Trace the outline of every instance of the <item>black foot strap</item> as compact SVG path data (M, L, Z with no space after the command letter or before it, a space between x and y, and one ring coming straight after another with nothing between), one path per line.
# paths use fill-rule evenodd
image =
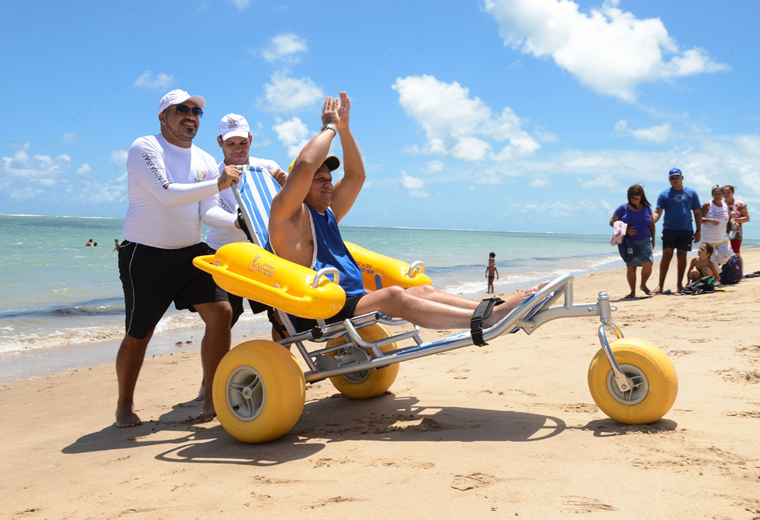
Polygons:
M474 312L471 321L471 333L473 342L475 345L482 346L487 345L483 339L483 320L488 318L491 314L494 307L505 302L499 298L488 298L490 299L485 299L480 302Z

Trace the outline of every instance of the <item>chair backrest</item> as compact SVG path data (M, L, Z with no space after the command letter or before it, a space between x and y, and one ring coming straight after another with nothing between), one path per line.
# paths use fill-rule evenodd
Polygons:
M232 185L232 189L254 243L263 248L270 249L268 226L272 200L280 189L280 187L268 170L254 166L245 165L237 167L241 170L239 182Z

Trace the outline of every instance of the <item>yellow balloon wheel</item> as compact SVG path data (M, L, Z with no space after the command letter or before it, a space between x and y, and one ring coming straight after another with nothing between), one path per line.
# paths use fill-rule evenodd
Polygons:
M670 410L677 396L678 384L675 368L669 358L656 346L644 340L632 338L620 338L610 344L614 356L622 371L632 383L631 391L621 392L617 387L611 367L603 349L599 350L591 362L588 373L588 384L592 397L601 410L611 418L619 422L629 424L648 424L661 418Z
M396 379L399 369L399 363L379 369L371 369L330 378L331 383L343 394L354 399L366 399L375 397L387 391ZM378 323L358 330L360 336L366 341L374 341L389 337L390 333ZM337 353L330 353L340 363L348 358L355 361L369 360L372 355L371 350L359 349L353 347L351 352L345 354ZM346 343L346 337L341 337L330 341L327 346L333 346ZM383 352L396 349L396 344L392 343L379 348Z
M305 378L300 366L288 349L272 341L256 340L240 344L224 356L215 373L213 385L213 400L216 413L224 429L233 437L243 442L260 443L276 439L290 431L299 419L305 405Z

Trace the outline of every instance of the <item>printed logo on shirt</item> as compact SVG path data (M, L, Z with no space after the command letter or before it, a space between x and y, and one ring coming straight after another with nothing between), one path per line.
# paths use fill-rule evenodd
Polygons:
M199 182L205 180L207 176L204 171L196 170L195 181L195 182Z

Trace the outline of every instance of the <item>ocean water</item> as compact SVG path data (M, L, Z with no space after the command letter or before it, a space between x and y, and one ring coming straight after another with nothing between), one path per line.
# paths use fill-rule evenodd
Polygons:
M13 215L0 216L0 381L47 371L112 361L124 332L124 303L113 240L122 240L123 219ZM527 287L539 280L552 278L565 273L582 273L622 265L615 247L609 246L609 235L536 233L367 227L342 227L344 239L385 255L411 262L421 260L425 262L425 271L439 289L469 298L485 295L486 285L484 274L489 252L495 252L500 278L494 285L497 292ZM175 311L172 306L158 326L148 352L154 354L199 346L203 323L194 313ZM267 334L270 328L264 317L246 312L232 332L235 338ZM82 247L91 238L98 243L98 247Z

